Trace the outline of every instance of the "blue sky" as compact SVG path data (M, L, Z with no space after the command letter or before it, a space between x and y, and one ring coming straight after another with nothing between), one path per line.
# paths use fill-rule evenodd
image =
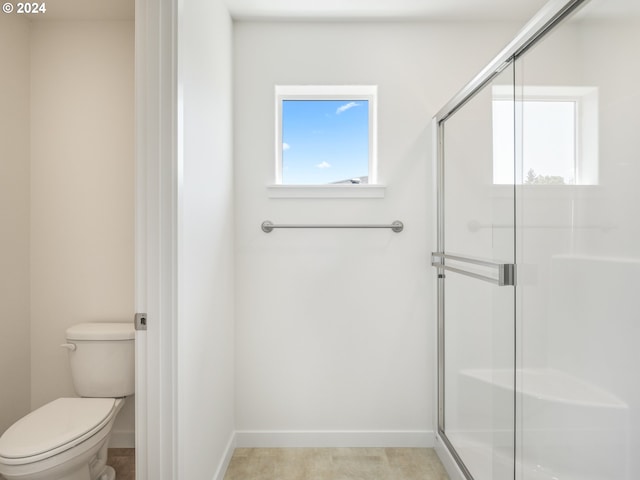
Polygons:
M284 100L282 106L283 184L325 184L357 177L368 175L368 100Z

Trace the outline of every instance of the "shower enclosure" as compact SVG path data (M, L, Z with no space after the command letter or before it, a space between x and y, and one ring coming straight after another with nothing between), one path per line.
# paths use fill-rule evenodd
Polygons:
M640 3L635 0L551 1L525 28L516 39L436 116L437 138L438 245L431 259L438 276L439 367L437 447L453 477L481 480L630 480L640 478L640 203L640 17Z

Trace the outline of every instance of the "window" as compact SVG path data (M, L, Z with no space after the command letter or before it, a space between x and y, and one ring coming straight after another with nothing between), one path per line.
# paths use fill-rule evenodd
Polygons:
M598 126L597 89L588 87L527 87L522 88L522 101L516 102L516 117L521 119L522 157L522 172L518 174L518 184L544 185L589 185L598 183ZM514 130L513 126L514 108L512 88L506 87L493 87L493 184L508 184L513 182Z
M305 186L334 185L364 186L377 184L376 157L376 86L276 86L276 154L275 185Z

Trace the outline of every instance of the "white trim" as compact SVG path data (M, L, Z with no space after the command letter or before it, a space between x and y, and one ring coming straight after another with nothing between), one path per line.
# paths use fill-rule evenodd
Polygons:
M297 447L316 448L363 447L427 448L432 448L434 444L434 432L427 430L418 430L414 431L236 431L236 448L293 448Z
M385 185L372 185L368 184L360 185L271 185L267 186L267 193L269 198L384 198L386 189Z
M326 99L347 100L369 99L377 94L377 86L369 85L275 85L275 91L277 97L288 99Z
M176 189L176 100L175 87L176 29L175 0L136 0L135 31L136 162L135 277L135 311L147 313L148 331L136 332L136 477L140 480L171 480L176 478L177 450L175 443L176 421L176 339L174 324L176 300L176 214L177 210Z
M464 475L460 469L452 456L437 433L435 436L435 442L434 449L438 457L442 463L449 476L450 480L466 480Z
M147 466L149 462L148 443L148 428L147 417L148 417L146 380L147 376L146 366L147 352L146 346L147 342L146 334L143 332L136 332L136 364L135 368L136 376L135 413L135 443L136 453L135 457L136 473L140 480L148 480ZM136 297L140 289L136 286ZM135 305L141 305L137 300Z
M369 184L373 185L377 183L378 160L377 155L377 86L373 85L275 85L275 157L274 180L275 184L282 185L282 165L283 145L282 130L282 104L284 100L368 100L368 107L369 131L368 133L369 151L368 178Z
M213 478L215 480L223 480L227 470L236 447L236 434L237 433L233 432L230 437L222 460Z
M146 222L146 168L147 154L146 127L147 117L146 113L147 61L147 44L150 40L147 31L147 0L135 0L135 20L134 24L135 40L135 120L136 127L135 140L135 215L134 225L135 237L134 253L135 257L134 278L134 307L136 312L146 312ZM147 414L146 361L147 357L146 336L143 332L136 332L135 367L135 425L136 471L139 479L147 480L148 449Z
M146 186L147 166L147 86L147 54L152 52L147 49L147 43L151 42L148 33L147 0L135 0L135 121L136 125L135 142L135 240L134 307L136 312L146 312L147 304L147 275L146 243L147 223L147 190ZM147 390L147 333L136 331L135 366L135 446L136 450L135 469L140 480L148 480L148 453Z

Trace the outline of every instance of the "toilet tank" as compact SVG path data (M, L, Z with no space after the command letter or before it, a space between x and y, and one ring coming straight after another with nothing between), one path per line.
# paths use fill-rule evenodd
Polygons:
M135 332L133 323L84 323L73 326L66 330L67 348L69 348L69 358L74 386L77 394L82 397L122 397L134 394L135 376Z

